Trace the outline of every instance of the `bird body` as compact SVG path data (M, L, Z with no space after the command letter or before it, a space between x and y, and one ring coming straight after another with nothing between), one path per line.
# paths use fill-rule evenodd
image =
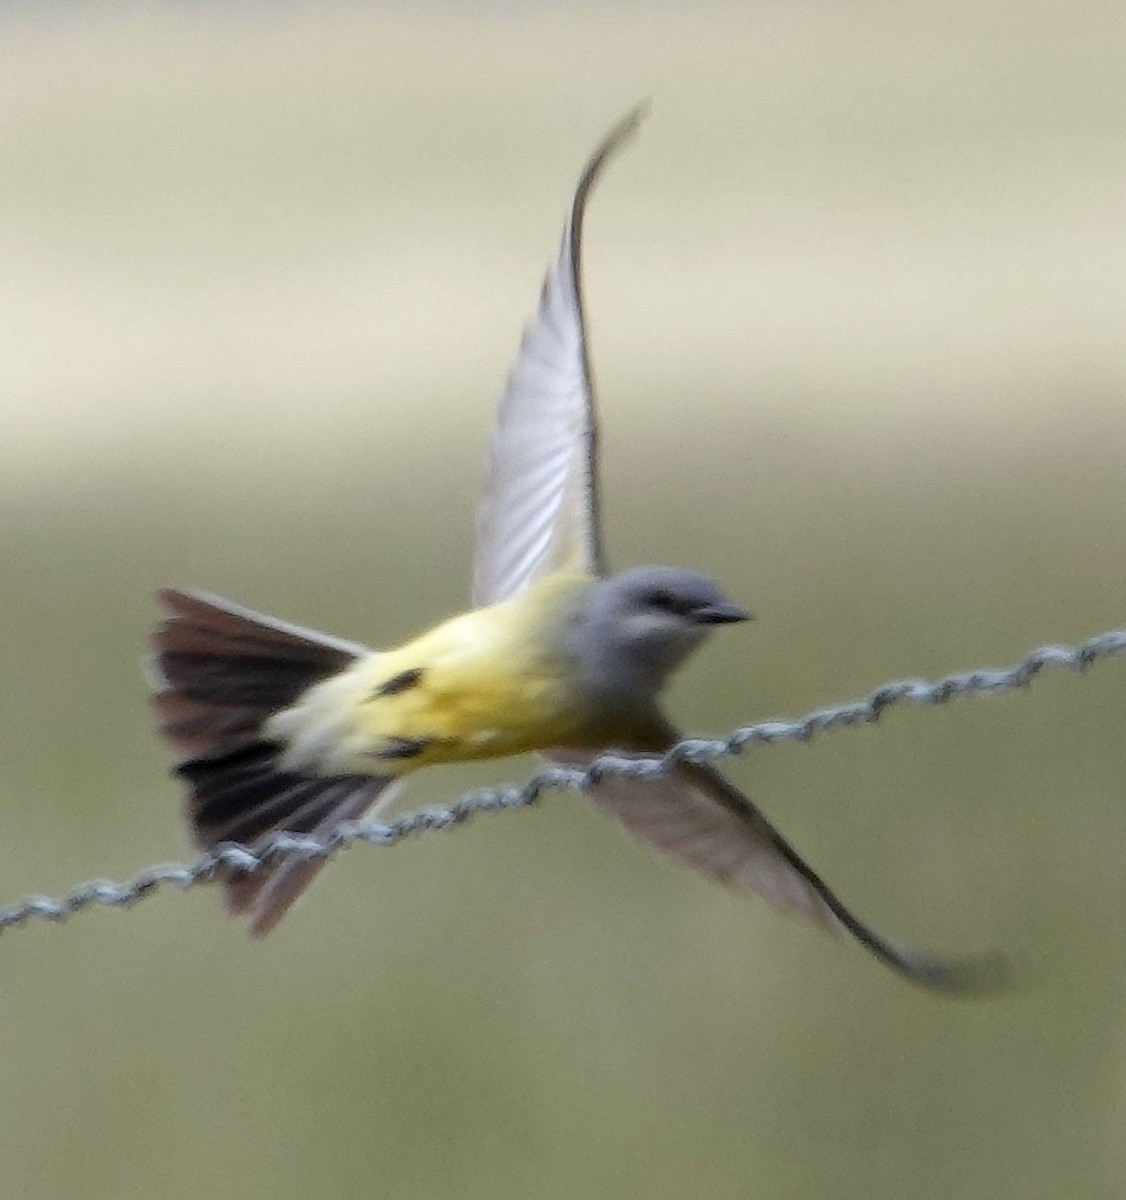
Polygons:
M343 672L311 688L295 704L271 717L264 732L287 747L281 759L284 767L333 774L403 775L427 765L506 756L580 740L589 712L572 686L563 656L563 624L582 594L595 582L589 575L559 572L548 575L511 599L452 617L397 648L369 653Z

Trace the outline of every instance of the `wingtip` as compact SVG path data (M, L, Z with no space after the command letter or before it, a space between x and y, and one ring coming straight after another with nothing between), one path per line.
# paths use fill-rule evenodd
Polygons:
M652 97L646 96L634 104L615 124L605 138L605 142L616 143L626 137L631 136L637 132L644 120L648 118L652 109Z
M986 954L957 958L916 958L905 973L911 981L926 989L954 998L985 999L1011 993L1019 988L1021 981L1010 958L997 954Z
M604 164L622 145L637 133L643 121L648 117L652 104L648 97L639 102L615 123L601 140L588 162L578 189L579 195L584 195Z

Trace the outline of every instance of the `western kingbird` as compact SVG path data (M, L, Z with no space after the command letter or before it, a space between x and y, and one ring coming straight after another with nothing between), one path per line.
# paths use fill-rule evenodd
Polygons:
M600 537L594 396L585 335L580 277L583 218L591 190L612 153L638 128L639 109L620 122L595 151L578 183L559 251L506 383L489 449L477 523L471 610L441 623L399 648L379 651L282 622L203 593L167 590L158 595L169 615L155 635L156 706L162 732L181 759L175 773L188 784L187 817L202 848L229 841L252 845L278 830L318 836L389 801L405 777L424 766L539 751L555 762L584 766L604 750L658 755L679 739L660 707L661 691L672 673L716 626L748 619L709 578L686 570L653 565L608 574ZM632 833L672 859L857 939L886 964L918 983L953 990L977 989L990 982L990 964L940 960L893 945L855 917L771 825L747 796L711 766L685 764L656 781L604 776L589 794ZM231 911L249 915L253 934L269 933L323 864L290 860L258 873L229 873L224 880Z

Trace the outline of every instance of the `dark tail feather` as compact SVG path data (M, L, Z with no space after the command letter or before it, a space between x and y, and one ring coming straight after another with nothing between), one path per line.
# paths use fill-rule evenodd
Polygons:
M157 597L170 614L154 634L153 681L161 731L178 753L192 757L210 757L225 754L255 740L260 725L273 713L291 705L306 689L351 665L355 659L370 652L365 647L277 621L208 595L165 589Z
M271 715L295 702L308 688L348 667L356 658L369 652L363 647L282 623L202 594L166 590L158 594L170 615L154 635L154 699L163 735L183 758L175 771L190 787L185 810L197 844L206 849L226 841L253 847L269 834L284 831L322 837L342 821L360 818L388 786L390 779L367 776L320 776L284 770L278 762L282 747L261 737L261 726ZM261 936L270 931L323 865L323 861L297 861L251 874L228 872L224 877L229 908L236 914L252 913L252 933Z
M189 784L187 814L198 844L207 849L224 842L234 842L254 848L272 833L285 832L323 838L344 821L358 819L386 794L393 780L383 777L357 776L314 776L282 770L278 761L280 747L260 740L222 757L188 759L175 772ZM227 905L234 915L251 914L251 934L262 937L272 929L324 865L325 859L295 860L252 873L226 871L222 877L227 889Z

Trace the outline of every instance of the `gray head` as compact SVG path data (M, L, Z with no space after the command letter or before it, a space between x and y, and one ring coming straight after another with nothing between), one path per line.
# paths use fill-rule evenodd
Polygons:
M707 577L681 568L649 566L627 570L598 581L587 591L582 608L568 641L584 677L597 690L610 696L652 695L715 626L749 619L749 613L729 601L717 584Z

